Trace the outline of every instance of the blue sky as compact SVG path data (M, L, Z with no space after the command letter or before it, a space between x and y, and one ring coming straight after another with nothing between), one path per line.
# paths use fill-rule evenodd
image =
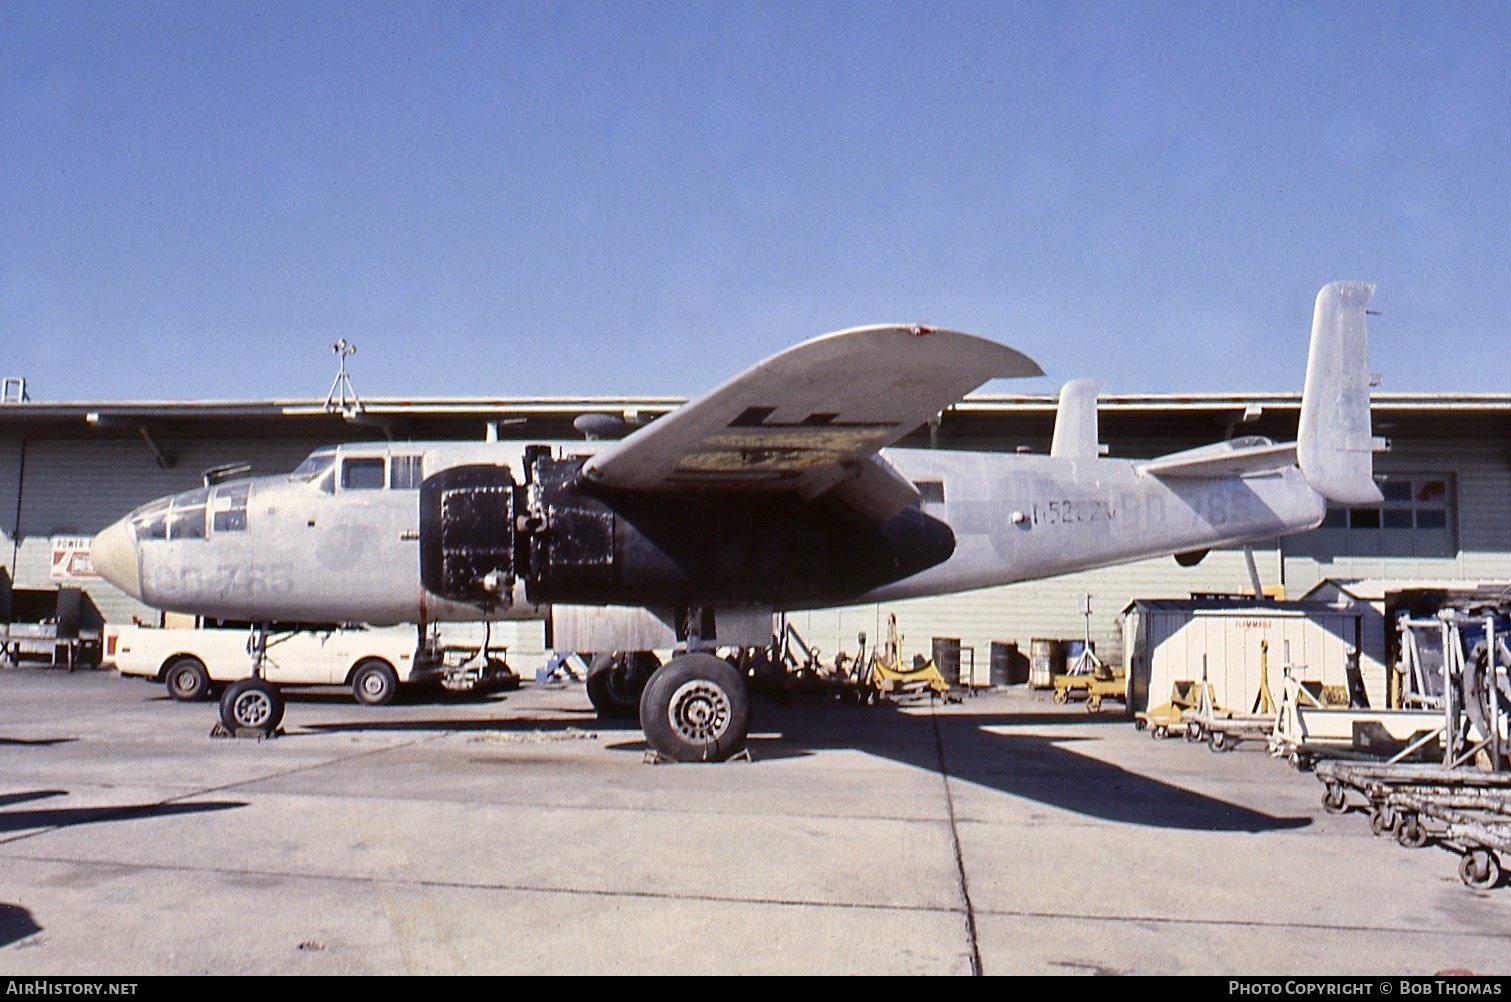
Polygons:
M354 341L353 382L362 396L693 395L780 348L831 330L871 323L921 321L993 337L1036 357L1050 377L988 390L1046 392L1074 376L1104 377L1108 393L1299 390L1314 293L1334 278L1375 281L1372 364L1390 391L1509 392L1511 240L1511 6L1503 3L945 2L201 3L8 0L0 4L0 374L27 377L34 400L323 398L335 373L334 339Z

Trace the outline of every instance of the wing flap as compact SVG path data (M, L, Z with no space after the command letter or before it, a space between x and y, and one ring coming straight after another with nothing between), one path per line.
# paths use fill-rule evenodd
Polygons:
M620 490L665 491L684 489L811 491L814 484L840 484L853 478L863 463L990 379L1042 376L1039 366L1021 353L998 343L964 333L916 327L886 326L851 329L816 338L777 354L598 453L583 468L592 483Z

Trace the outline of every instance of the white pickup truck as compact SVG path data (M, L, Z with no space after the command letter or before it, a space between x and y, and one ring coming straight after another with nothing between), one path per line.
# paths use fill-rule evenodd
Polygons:
M276 629L268 633L262 677L279 686L320 685L348 685L358 702L377 706L391 701L402 686L441 682L448 673L445 656L430 643L419 651L415 626L375 627ZM186 701L208 698L214 687L251 676L248 628L161 628L133 626L107 627L104 663L113 663L120 674L164 682L173 698Z

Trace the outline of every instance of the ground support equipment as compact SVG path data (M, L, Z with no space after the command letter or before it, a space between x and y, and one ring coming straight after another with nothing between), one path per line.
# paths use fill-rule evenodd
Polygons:
M1511 850L1511 774L1424 764L1397 764L1327 760L1316 763L1315 773L1324 784L1323 806L1330 814L1348 811L1350 793L1363 798L1374 834L1394 837L1403 847L1414 848L1433 842L1460 854L1459 875L1467 887L1486 890L1502 882L1502 857Z
M1138 711L1134 713L1136 730L1150 730L1152 739L1163 740L1174 732L1185 730L1184 712L1195 708L1198 701L1197 690L1199 683L1192 680L1178 680L1173 683L1170 699L1165 703L1146 711Z
M1126 701L1126 675L1103 665L1089 673L1081 674L1058 674L1051 676L1054 688L1053 701L1058 704L1066 704L1074 698L1085 700L1088 712L1099 712L1104 698Z
M1329 760L1315 764L1316 775L1324 784L1323 807L1332 814L1348 811L1350 790L1366 800L1374 833L1391 835L1409 849L1435 842L1460 854L1459 875L1465 886L1484 891L1503 882L1502 854L1511 852L1511 759L1508 755L1508 722L1511 718L1511 687L1508 683L1511 651L1505 640L1511 625L1504 610L1441 610L1435 621L1401 621L1402 632L1419 631L1421 636L1403 638L1408 662L1439 631L1436 697L1440 705L1437 728L1387 762ZM1441 742L1442 764L1405 763L1406 754L1431 740ZM1404 673L1422 699L1433 697L1421 683L1430 675L1409 662Z

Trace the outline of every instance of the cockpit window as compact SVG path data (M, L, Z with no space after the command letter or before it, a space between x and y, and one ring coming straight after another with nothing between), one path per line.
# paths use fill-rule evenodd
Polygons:
M171 501L164 499L145 505L132 514L131 520L137 540L165 540L167 536L167 516Z
M204 539L206 535L206 504L209 492L205 488L175 496L172 505L168 520L168 536L169 540L194 539Z
M239 482L216 487L210 504L212 531L216 534L245 531L247 527L247 507L250 488L250 483Z
M347 457L342 462L341 487L345 490L381 490L385 485L385 459L381 457L369 458Z
M417 489L421 486L422 476L422 456L409 456L397 455L391 457L390 470L390 488L396 490Z
M335 450L331 449L315 451L301 463L290 475L291 480L306 482L315 482L325 473L334 467L336 456Z

